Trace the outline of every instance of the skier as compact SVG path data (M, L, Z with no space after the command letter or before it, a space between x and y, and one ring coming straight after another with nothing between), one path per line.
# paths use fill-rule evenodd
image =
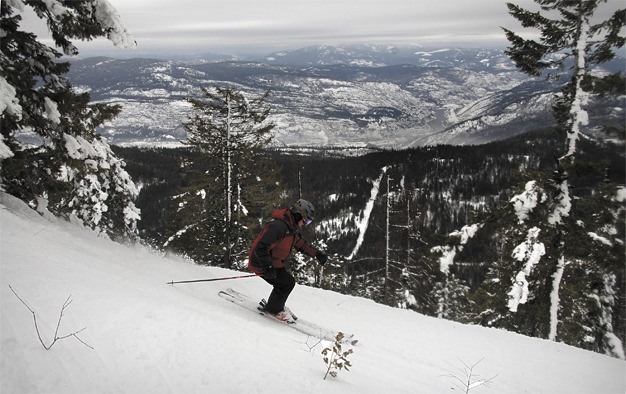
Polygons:
M317 259L320 265L324 265L327 261L327 256L322 252L305 241L301 236L301 228L312 223L314 218L314 207L308 200L300 199L289 208L277 209L272 212L272 220L265 225L252 243L249 257L248 268L253 272L259 275L273 287L264 309L267 312L286 322L293 322L295 318L285 304L291 292L295 286L295 278L286 270L284 262L289 256L294 248L298 251Z

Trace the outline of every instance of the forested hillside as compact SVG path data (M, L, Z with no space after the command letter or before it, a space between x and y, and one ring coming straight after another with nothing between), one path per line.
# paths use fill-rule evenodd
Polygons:
M466 225L472 216L493 208L499 203L508 203L516 189L523 188L523 173L553 170L555 157L560 154L560 137L552 130L543 130L504 141L475 146L440 146L398 150L370 151L358 156L342 156L343 149L292 149L266 152L280 165L283 183L281 187L289 200L301 196L315 203L318 218L317 233L309 235L327 241L329 253L344 256L349 255L356 239L354 221L369 199L373 181L380 177L383 168L387 167L386 174L390 176L390 190L394 195L394 210L407 208L398 202L411 195L410 211L424 239L432 241ZM114 150L125 159L127 170L141 189L137 203L143 212L139 227L143 238L158 247L170 237L165 232L169 201L186 182L185 162L195 154L188 149L136 148L125 148L115 146ZM584 150L589 159L608 161L607 175L611 181L621 184L625 182L623 159L619 149L588 144ZM362 254L374 257L384 241L381 228L375 226L369 229ZM374 205L372 223L381 222L386 183Z
M349 150L303 148L286 151L267 151L266 155L280 166L279 197L273 206L279 208L302 196L316 205L316 222L314 228L305 228L305 236L332 256L322 275L317 267L298 256L294 257L292 268L302 284L316 285L437 316L488 325L492 323L480 317L491 300L485 299L485 286L493 281L493 271L505 276L496 280L502 284L496 308L505 309L509 283L516 276L513 262L507 271L498 271L493 267L507 260L517 241L510 231L526 231L513 218L511 199L523 191L526 181L536 176L550 177L556 171L555 158L560 155L560 136L553 130L541 130L505 141L476 146L436 146L397 151L389 150L364 152L360 156ZM125 159L128 171L141 189L137 204L142 210L141 237L161 250L174 231L169 224L179 208L170 200L189 183L186 163L193 161L195 153L187 149L145 149L116 147L116 153ZM606 185L626 185L622 147L583 141L577 167L571 179L573 193L590 196ZM623 305L623 268L611 287L613 305ZM611 308L618 312L610 316L615 329L625 327L622 308ZM607 262L619 257L624 244L614 246L604 257ZM585 207L574 206L574 213L583 219ZM614 238L623 239L623 229L618 228ZM270 217L268 212L258 219L259 225ZM455 260L444 263L451 250ZM245 268L246 261L237 261L238 267ZM204 264L221 265L219 260ZM623 211L615 217L623 221ZM538 331L528 335L543 336ZM253 237L258 228L249 232ZM201 238L192 243L204 243Z

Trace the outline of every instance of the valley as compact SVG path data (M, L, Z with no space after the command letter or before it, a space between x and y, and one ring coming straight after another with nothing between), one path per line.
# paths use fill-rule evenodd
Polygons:
M189 117L191 109L185 98L198 94L200 86L230 86L253 97L271 91L266 104L272 109L270 118L275 124L276 146L371 146L394 149L443 143L462 144L483 143L510 137L526 131L528 122L543 126L549 118L551 96L555 87L542 80L533 80L515 70L512 64L500 50L413 50L411 57L407 51L384 56L367 48L350 51L326 47L315 47L306 51L306 57L297 51L254 61L188 62L167 60L92 58L73 61L69 77L76 90L90 92L93 101L122 104L122 113L99 131L113 144L177 146L186 138L181 124Z

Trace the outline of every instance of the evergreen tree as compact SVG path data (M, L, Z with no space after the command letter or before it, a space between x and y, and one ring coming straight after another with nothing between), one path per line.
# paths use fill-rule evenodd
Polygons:
M24 0L2 1L0 15L0 104L2 125L0 183L6 191L42 209L47 208L58 214L73 214L90 227L115 237L134 236L139 213L133 202L138 192L124 168L124 162L117 158L104 139L96 134L96 128L106 121L112 119L120 110L119 106L89 103L88 93L77 94L65 76L69 69L69 62L58 61L62 53L39 42L34 34L20 30L21 13L27 6L31 7L39 18L45 20L57 48L61 48L64 55L75 55L79 52L70 39L89 40L104 35L120 47L133 47L135 43L131 36L123 27L116 12L106 0L64 1L48 2ZM39 142L36 147L25 146L18 138L19 133L28 133L38 136Z
M547 337L552 340L561 340L581 346L583 341L570 333L583 331L588 328L571 311L577 308L585 315L592 313L580 300L589 297L594 287L582 278L594 281L593 277L611 278L612 274L623 273L623 264L611 267L608 272L602 267L603 263L578 253L582 244L596 250L598 245L589 245L589 237L581 236L580 226L588 226L592 223L575 219L574 205L582 205L578 200L588 196L575 196L572 186L577 179L575 158L578 154L577 145L589 120L586 108L594 93L605 93L610 81L620 80L623 89L624 76L618 74L601 76L591 73L594 66L615 58L614 49L623 47L626 39L620 35L626 23L626 12L623 8L617 11L608 19L594 24L591 18L605 0L535 0L544 12L530 12L507 2L511 15L521 22L523 27L539 29L540 41L523 38L509 30L504 29L511 44L507 52L520 70L531 75L539 76L546 70L549 77L566 79L560 94L556 96L553 108L558 127L566 135L564 152L557 162L557 168L547 189L552 188L554 198L549 203L549 210L544 227L551 227L556 251L549 254L554 266L549 272L550 281L546 285L550 287L550 327ZM558 334L559 322L564 320L575 325L577 329ZM560 290L569 283L578 290L573 292L568 286L567 300ZM551 19L545 16L556 11L560 19ZM566 271L566 267L582 276ZM577 267L586 266L581 272Z
M208 264L221 264L230 268L234 262L243 261L248 250L251 232L259 227L259 222L269 217L269 207L276 205L276 169L263 150L271 143L271 131L274 125L266 120L270 109L263 107L267 94L250 101L241 93L229 88L216 87L213 91L202 87L202 97L189 99L196 112L184 125L187 131L189 144L194 147L199 155L197 160L191 164L189 186L182 190L175 208L177 212L172 233L182 231L172 245L189 253L194 260Z
M474 310L472 320L484 325L509 329L526 335L549 338L554 329L553 321L558 320L558 340L580 347L623 358L624 324L619 295L623 293L624 265L624 211L623 186L617 187L598 174L594 177L588 174L584 183L581 179L582 160L578 158L571 179L576 190L587 189L590 195L574 200L570 214L572 220L559 227L560 232L546 219L552 214L553 206L549 196L555 193L551 176L535 176L537 180L528 181L523 192L513 197L509 203L490 213L483 230L499 244L499 259L491 264L484 284L471 296ZM556 264L562 258L567 261L567 270L558 271ZM553 285L558 277L561 291ZM588 166L588 171L595 171L595 166Z
M398 186L401 190L395 191L390 191L386 204L389 204L387 218L390 224L386 230L386 236L388 240L386 269L387 283L387 304L417 311L421 313L435 315L433 305L437 304L433 290L438 282L437 274L429 260L429 249L421 232L422 213L417 210L417 204L414 190L406 184L406 167L403 165L398 168L403 172L394 174L400 181ZM395 169L387 171L395 173Z
M434 285L434 294L436 301L436 308L435 315L439 318L444 318L458 320L464 320L467 313L468 307L467 295L469 290L468 286L455 276L453 270L455 262L455 258L462 252L468 243L483 226L481 223L472 225L464 226L461 230L450 233L447 245L433 247L431 250L433 257L436 257L439 264L439 279Z
M547 337L549 329L549 318L551 303L549 286L545 286L553 271L553 265L545 262L550 260L546 251L550 242L549 233L544 224L547 213L547 194L539 182L533 180L526 183L524 191L512 198L510 202L490 213L481 231L488 233L498 250L497 259L490 264L486 279L480 289L472 296L473 306L477 308L472 319L481 324L488 326L503 328L523 334L538 337Z

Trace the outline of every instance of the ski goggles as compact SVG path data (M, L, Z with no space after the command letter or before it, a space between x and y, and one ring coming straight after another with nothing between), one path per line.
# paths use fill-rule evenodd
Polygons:
M314 220L310 218L305 215L304 221L304 225L310 225L313 221Z

